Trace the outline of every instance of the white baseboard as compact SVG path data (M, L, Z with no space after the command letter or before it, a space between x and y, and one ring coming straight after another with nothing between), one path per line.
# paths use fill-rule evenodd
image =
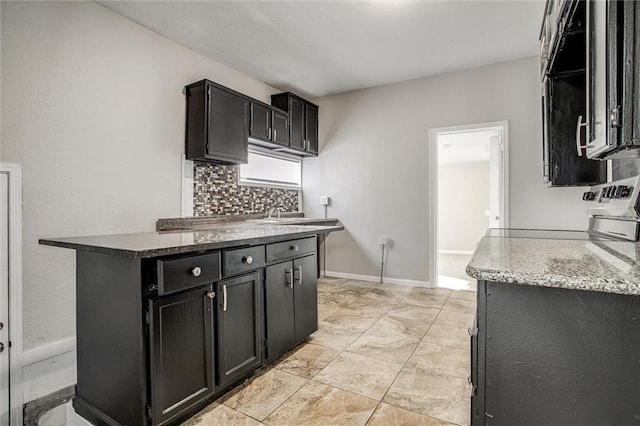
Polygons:
M471 255L475 252L472 250L438 250L438 253L441 254L454 254L467 255Z
M23 352L23 376L22 381L23 403L29 402L68 386L75 384L77 380L76 369L76 338L68 338Z
M408 286L421 287L433 288L434 286L427 281L423 281L406 279L397 278L383 277L383 283L395 284L400 285ZM380 276L374 276L355 274L332 271L326 271L326 276L358 280L365 281L376 282L380 282ZM322 270L321 275L322 277Z

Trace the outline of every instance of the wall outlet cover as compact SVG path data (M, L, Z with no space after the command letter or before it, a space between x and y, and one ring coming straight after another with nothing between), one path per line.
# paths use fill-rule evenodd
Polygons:
M328 196L322 196L321 195L320 200L321 205L328 206L329 206L331 202L331 198Z

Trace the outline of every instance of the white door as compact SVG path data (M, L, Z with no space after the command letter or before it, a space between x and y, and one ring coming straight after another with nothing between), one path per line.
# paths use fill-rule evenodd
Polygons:
M8 323L9 315L8 309L9 267L9 178L7 173L0 173L0 273L0 425L9 425L9 419L9 344Z

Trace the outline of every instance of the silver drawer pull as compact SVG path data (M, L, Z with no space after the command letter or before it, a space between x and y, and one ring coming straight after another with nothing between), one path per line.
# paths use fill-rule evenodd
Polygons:
M201 275L202 271L200 267L196 266L191 270L191 274L195 277L199 277Z
M297 251L295 252L299 251L299 245L293 245L295 246L290 246L290 250L295 251Z
M223 285L223 312L226 312L227 310L227 286L225 285Z
M216 294L215 293L214 291L210 291L206 293L206 296L210 299L214 299Z
M251 264L252 264L253 260L252 256L247 256L242 258L242 263Z

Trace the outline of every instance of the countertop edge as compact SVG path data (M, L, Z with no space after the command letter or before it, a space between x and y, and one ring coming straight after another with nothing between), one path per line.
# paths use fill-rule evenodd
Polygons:
M626 283L604 280L591 277L587 279L583 279L576 277L549 274L521 273L514 273L484 269L479 269L474 267L469 264L466 268L466 272L469 276L478 280L512 284L565 289L571 290L590 291L635 296L640 296L639 292L629 291L629 285Z
M294 237L303 237L329 233L344 230L344 225L336 225L332 226L326 226L326 229L318 230L319 229L300 231L295 231L277 235L263 237L249 238L209 243L197 243L187 246L180 246L142 250L132 250L67 242L44 238L38 240L40 245L44 245L75 250L115 255L132 258L148 258L176 254L182 254L207 250L212 250L238 246L239 245L256 245L282 241Z

